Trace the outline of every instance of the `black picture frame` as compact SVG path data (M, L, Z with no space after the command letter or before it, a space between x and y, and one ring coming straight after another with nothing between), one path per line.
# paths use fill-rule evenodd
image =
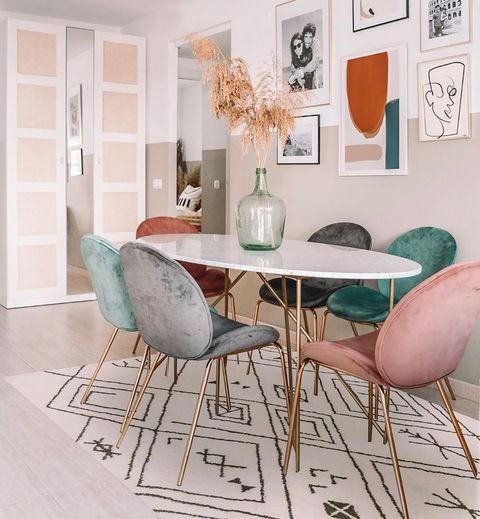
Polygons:
M355 2L359 2L361 0L352 0L352 29L354 33L385 25L391 23L407 19L409 18L410 10L410 4L409 0L405 0L405 16L382 22L366 27L359 28L355 28Z
M286 146L282 145L277 134L277 165L316 165L320 164L320 114L315 114L309 115L296 116L295 119L299 122L301 121L307 124L303 125L308 129L308 122L312 131L311 140L312 151L310 155L293 154L288 156L284 155L284 150ZM300 145L296 147L300 150Z

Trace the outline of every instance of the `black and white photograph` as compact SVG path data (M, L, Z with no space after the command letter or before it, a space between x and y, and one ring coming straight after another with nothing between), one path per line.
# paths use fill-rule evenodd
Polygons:
M77 84L68 89L67 112L68 142L68 147L71 148L82 146L82 93L81 84Z
M290 132L285 143L280 142L278 137L277 154L277 164L320 164L320 115L307 115L301 116L295 118L296 124L294 131Z
M468 42L470 38L470 4L469 0L421 0L421 43L422 51L429 50L445 46Z
M353 32L356 32L405 19L409 17L409 0L352 0L352 14Z
M419 114L419 140L424 141L431 141L464 138L470 137L470 117L468 88L469 78L469 55L461 55L418 64Z
M309 91L305 105L329 104L330 48L329 21L329 0L298 0L277 7L277 56L282 68L282 81L291 91Z

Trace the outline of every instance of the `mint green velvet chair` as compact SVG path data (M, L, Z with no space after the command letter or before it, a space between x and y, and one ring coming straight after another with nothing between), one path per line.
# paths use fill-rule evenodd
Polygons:
M85 403L91 391L94 382L116 337L119 330L130 332L138 332L137 326L130 299L125 283L120 262L119 250L110 242L100 236L88 234L81 239L81 250L84 262L87 268L97 299L100 310L105 320L113 326L113 330L100 358L83 397L81 403ZM137 334L135 349L141 336Z
M454 263L457 251L457 246L455 240L451 234L443 229L432 227L420 227L411 230L397 238L387 249L387 253L413 260L421 264L422 272L418 275L413 277L395 280L394 289L394 303L398 302L409 292L420 283L434 274ZM378 280L378 290L368 287L356 285L345 287L338 290L329 297L326 303L327 308L323 316L320 337L320 341L324 340L326 317L330 313L339 318L347 320L351 323L354 335L358 335L355 323L368 324L376 328L387 319L389 312L389 280ZM454 399L453 391L447 379L446 382Z

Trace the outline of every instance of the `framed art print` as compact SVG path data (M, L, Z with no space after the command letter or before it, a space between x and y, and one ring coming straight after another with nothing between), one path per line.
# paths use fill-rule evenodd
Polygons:
M83 175L83 153L81 148L77 148L79 149L74 149L69 151L69 160L68 162L70 177L79 176Z
M406 70L406 45L401 45L342 59L342 78L339 159L339 175L344 176L375 175L407 175L407 93Z
M83 141L82 136L82 92L81 85L79 84L73 86L68 89L67 104L67 139L69 148L79 147L82 146Z
M420 0L420 7L421 39L421 50L426 51L440 47L468 42L470 38L470 0Z
M424 141L457 139L470 137L469 80L469 55L460 55L417 64L418 66L419 123L419 140Z
M285 143L281 143L277 136L277 164L320 164L320 115L306 115L295 118L295 129L290 132Z
M353 32L357 32L363 30L393 22L405 19L409 17L409 0L352 0L352 12Z
M330 0L296 0L276 7L276 37L277 59L281 66L283 83L292 91L309 91L305 106L328 104L330 100Z

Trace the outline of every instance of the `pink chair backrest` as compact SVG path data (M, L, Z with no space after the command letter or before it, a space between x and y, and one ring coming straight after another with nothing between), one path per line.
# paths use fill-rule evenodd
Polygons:
M406 295L393 310L382 327L377 340L375 355L376 364L380 374L390 386L403 388L424 386L443 378L455 370L461 361L474 325L480 310L480 261L457 264L446 268L427 279Z
M155 217L149 218L139 224L136 231L136 239L140 238L144 236L149 236L157 234L188 234L197 233L198 231L194 226L183 220L174 217L162 216ZM193 278L197 278L204 274L207 269L206 266L185 262L180 262L184 268L188 271Z

